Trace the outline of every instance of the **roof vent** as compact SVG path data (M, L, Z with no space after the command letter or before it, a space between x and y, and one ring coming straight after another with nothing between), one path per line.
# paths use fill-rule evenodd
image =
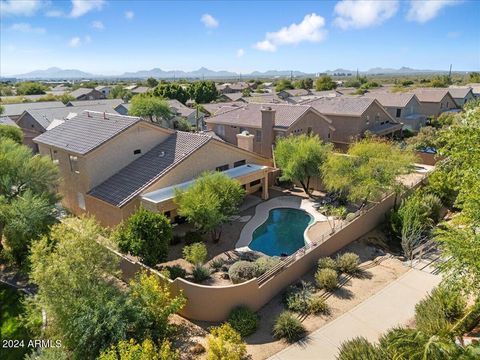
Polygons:
M165 151L160 151L159 156L160 157L164 157L165 155Z
M91 116L89 111L86 111L87 115L87 117L91 117Z
M108 119L106 115L106 112L103 112L103 117L104 119Z

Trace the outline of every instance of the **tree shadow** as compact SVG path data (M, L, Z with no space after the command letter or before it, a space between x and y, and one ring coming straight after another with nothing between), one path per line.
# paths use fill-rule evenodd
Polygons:
M340 299L344 299L348 300L353 298L354 296L353 292L345 287L346 286L341 286L343 287L338 288L333 292L332 293L333 296Z

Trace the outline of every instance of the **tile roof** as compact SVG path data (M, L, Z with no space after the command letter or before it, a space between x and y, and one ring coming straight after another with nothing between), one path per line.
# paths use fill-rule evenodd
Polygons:
M137 195L143 190L156 181L178 164L187 158L201 147L211 140L211 136L177 131L169 136L166 140L156 146L148 152L119 171L101 184L91 190L88 194L116 206L121 207Z
M325 98L321 98L307 101L302 104L313 106L318 112L323 114L330 115L361 116L367 109L376 99L364 97L353 97L341 96L339 97Z
M309 94L310 93L308 90L302 89L287 89L280 92L286 92L289 96L294 97L301 96L305 96Z
M179 101L175 99L169 99L171 100L167 100L167 102L171 108L175 109L176 113L181 116L183 117L187 117L189 116L197 110L186 106Z
M222 102L220 103L215 103L201 104L201 105L209 114L214 115L227 110L232 110L230 109L238 107L243 106L246 104L243 102Z
M52 146L83 155L93 150L133 125L138 123L143 120L138 117L124 116L116 114L106 113L104 118L104 112L84 111L81 114L50 130L40 135L34 139L35 142Z
M131 90L133 94L138 94L145 93L151 89L149 87L139 86L137 87L136 87L132 90Z
M243 97L243 93L241 92L236 92L232 93L226 93L222 95L233 101L237 101Z
M96 100L77 100L69 101L66 106L81 106L100 105L109 105L113 108L112 109L121 104L124 102L122 99L100 99Z
M449 91L449 89L443 88L439 88L435 89L431 88L425 89L427 88L418 88L410 91L416 95L420 102L440 102L443 98Z
M250 93L252 94L248 97L243 98L246 102L253 103L286 103L286 101L280 98L277 94L271 93L263 93L265 94L259 93Z
M7 116L0 116L0 125L6 125L13 126L18 128L19 127L12 119Z
M88 94L95 90L96 89L86 88L79 88L69 93L69 95L75 98L77 98L84 95Z
M205 120L207 123L226 124L250 127L260 128L262 115L261 110L262 108L269 107L276 111L275 116L275 126L288 128L306 112L312 107L304 105L272 104L264 104L250 103L216 115Z
M7 116L17 116L22 114L25 110L34 109L39 109L59 107L64 107L63 103L59 101L52 101L50 102L34 102L28 103L6 104L2 104L4 111L2 115Z
M450 87L448 90L452 97L455 98L465 98L472 89L471 87Z
M399 93L377 92L368 92L363 95L364 97L375 98L382 106L389 107L405 107L411 100L416 95L412 93Z

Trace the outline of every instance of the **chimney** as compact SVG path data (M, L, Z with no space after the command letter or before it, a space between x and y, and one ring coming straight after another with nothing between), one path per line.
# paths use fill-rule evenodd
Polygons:
M269 106L261 108L261 130L262 134L261 143L261 154L266 157L271 158L272 156L272 146L274 142L274 130L273 130L275 123L275 115L276 111Z
M103 113L103 118L106 119L107 119L105 110Z
M248 133L250 132L247 131L243 131L243 132L236 135L237 139L237 145L238 147L248 151L253 152L254 139L254 135Z

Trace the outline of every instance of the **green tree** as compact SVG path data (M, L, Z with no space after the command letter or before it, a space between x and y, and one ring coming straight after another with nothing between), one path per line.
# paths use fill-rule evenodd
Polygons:
M206 245L202 243L194 243L194 244L187 246L186 245L183 249L183 255L184 259L191 263L195 265L200 265L204 264L207 257L208 256L207 249Z
M167 83L165 84L160 84L156 86L153 92L154 95L167 99L175 99L179 101L184 104L186 103L189 98L188 92L185 88L180 85L176 83Z
M307 90L309 90L313 88L313 79L311 78L305 78L303 79L297 80L294 84L295 88Z
M478 72L471 72L469 75L469 81L475 83L480 83L480 73Z
M390 191L394 191L398 192L402 188L399 176L410 172L415 158L411 152L404 150L389 142L380 140L373 138L367 138L351 145L348 150L347 156L332 153L322 167L323 177L324 183L328 190L333 191L339 191L347 195L350 201L357 202L361 200L364 206L371 199L377 200Z
M132 99L129 111L129 115L136 116L148 119L152 122L159 122L163 119L164 120L170 120L172 116L170 107L166 101L160 98L149 95L137 95Z
M146 83L147 87L153 88L157 86L158 84L158 80L154 79L156 78L150 77L146 80Z
M140 208L123 223L117 229L114 234L114 238L121 251L140 257L142 261L149 266L153 266L159 263L167 260L168 252L168 246L173 236L172 228L169 220L162 214L155 213L142 208Z
M207 338L208 347L207 354L207 360L241 360L246 356L247 352L245 343L243 342L239 333L233 329L229 323L225 323L221 326L212 328Z
M8 138L14 141L19 144L22 144L23 140L23 134L22 130L18 127L9 125L0 125L0 138Z
M4 113L5 109L1 104L0 106L0 115L2 115Z
M148 339L144 340L141 344L137 343L134 339L130 339L129 341L123 340L109 349L101 353L97 360L180 360L180 354L178 350L173 350L171 344L168 340L164 340L159 348L152 340Z
M35 82L22 82L16 87L16 91L17 95L32 95L45 94L47 89L45 86L39 83Z
M194 100L198 104L209 103L217 99L218 95L218 92L215 85L214 81L196 81L191 84L188 91L190 95L190 98Z
M122 99L125 101L129 101L133 96L132 92L131 91L124 88L124 86L120 85L115 85L111 90L109 94L109 98L114 99Z
M0 241L0 249L4 243L9 252L18 263L22 262L27 252L31 241L46 232L49 226L54 220L53 214L54 206L58 198L55 190L59 180L58 168L46 157L37 155L33 156L30 149L7 138L0 137L0 172L1 176L0 187Z
M179 215L184 217L198 229L203 232L210 232L213 241L219 241L221 234L221 225L238 212L238 207L242 201L245 193L238 181L230 178L226 175L219 172L205 172L186 190L175 189L175 201L179 207L178 211Z
M330 76L321 76L321 77L317 79L315 83L315 87L317 91L331 90L336 88L338 86L337 85Z
M294 86L290 80L285 79L281 79L281 80L277 82L275 86L275 90L277 93L282 91L285 90L294 89Z
M192 126L189 121L185 118L182 117L175 122L175 129L182 131L188 132L192 131Z
M421 151L426 149L424 148L436 148L438 139L438 130L434 127L428 126L421 127L417 135L406 139L406 143L409 148L416 151Z
M321 176L321 168L332 149L332 144L323 144L317 135L312 136L308 135L300 135L298 136L291 136L280 139L277 143L275 150L275 158L278 165L282 172L281 180L294 181L299 181L306 194L310 194L309 186L311 177Z

